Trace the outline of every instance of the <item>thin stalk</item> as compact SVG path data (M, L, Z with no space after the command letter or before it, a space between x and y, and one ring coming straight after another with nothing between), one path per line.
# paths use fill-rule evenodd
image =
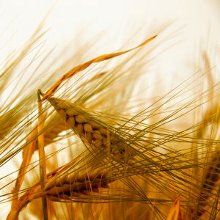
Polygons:
M42 107L42 101L40 96L41 94L40 90L38 90L38 129L38 141L39 159L40 178L41 188L43 192L45 188L46 178L46 163L44 147L44 136L42 132L44 128L44 117ZM43 216L44 220L48 220L47 203L47 199L44 195L42 198L42 204Z

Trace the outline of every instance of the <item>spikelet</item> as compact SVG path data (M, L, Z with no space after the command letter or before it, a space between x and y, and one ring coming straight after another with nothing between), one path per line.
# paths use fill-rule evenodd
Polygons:
M98 192L100 188L104 188L108 187L109 180L105 177L107 177L107 172L106 172L102 169L96 169L96 170L70 174L68 175L63 176L60 178L54 183L57 183L52 185L50 184L46 185L46 193L48 196L48 198L57 201L71 200L71 197L75 196L76 197L80 195L82 193L87 194L91 192Z
M67 101L55 98L49 98L50 103L52 104L57 111L66 121L69 126L83 141L99 150L103 150L107 154L111 155L115 160L122 161L128 161L132 156L132 151L128 144L118 135L109 130L107 126L99 119L95 118L84 109L82 107L73 104Z
M104 188L108 187L109 181L107 177L107 172L99 169L93 170L85 170L83 171L70 174L66 174L61 177L57 178L55 182L50 180L53 179L58 175L59 170L56 170L51 173L47 175L47 183L44 193L41 189L40 183L35 184L31 188L27 189L25 193L21 196L17 202L11 210L6 220L12 220L17 219L21 210L30 202L38 198L42 198L44 196L54 201L58 201L71 200L74 196L75 198L80 197L81 194L87 194L95 192L98 192L100 188Z

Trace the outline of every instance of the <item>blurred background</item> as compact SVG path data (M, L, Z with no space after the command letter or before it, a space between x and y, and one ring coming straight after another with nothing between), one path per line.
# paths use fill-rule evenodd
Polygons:
M45 50L52 49L58 54L67 47L67 56L69 51L75 50L75 43L81 44L91 42L94 46L90 55L94 56L106 52L110 52L121 48L130 47L137 44L148 36L159 33L166 29L165 37L161 40L166 50L165 56L162 55L163 61L160 66L163 70L174 71L180 67L179 62L186 68L185 62L193 64L196 69L200 60L198 50L207 50L213 59L212 63L214 67L218 61L217 56L219 53L219 38L220 34L219 21L220 23L219 9L220 2L217 0L181 0L177 1L173 0L114 0L110 1L104 0L83 0L79 1L71 0L54 1L46 0L25 0L16 1L10 0L8 1L0 0L0 13L1 17L0 22L1 37L0 46L1 50L0 59L4 59L8 54L22 46L31 35L39 24L44 19L44 29L47 33L43 43ZM86 59L90 54L84 54Z

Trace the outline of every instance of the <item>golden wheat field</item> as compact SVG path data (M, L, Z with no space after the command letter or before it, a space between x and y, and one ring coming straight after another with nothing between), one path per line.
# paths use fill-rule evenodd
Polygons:
M0 219L15 220L54 220L58 219L77 220L195 220L220 219L220 138L220 42L219 14L220 1L187 0L183 1L167 0L127 0L111 1L103 0L61 1L12 0L0 2L0 127Z

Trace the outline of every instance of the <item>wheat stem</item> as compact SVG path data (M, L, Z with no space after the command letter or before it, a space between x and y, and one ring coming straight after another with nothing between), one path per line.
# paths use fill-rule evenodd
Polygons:
M35 148L36 148L36 143L35 139L37 135L37 126L30 134L27 139L27 143L30 143L24 148L23 153L23 160L21 166L19 170L18 177L17 177L14 189L12 190L13 198L11 207L11 211L14 210L14 206L15 208L18 201L18 194L21 186L23 182L26 171L31 159L33 153Z
M42 132L44 128L44 117L42 107L42 102L40 96L40 90L38 90L38 109L39 113L38 122L38 142L39 156L39 160L40 176L41 190L44 191L46 179L46 161L44 147L44 135ZM43 196L42 199L42 205L44 220L48 220L47 205L47 201L46 197Z

